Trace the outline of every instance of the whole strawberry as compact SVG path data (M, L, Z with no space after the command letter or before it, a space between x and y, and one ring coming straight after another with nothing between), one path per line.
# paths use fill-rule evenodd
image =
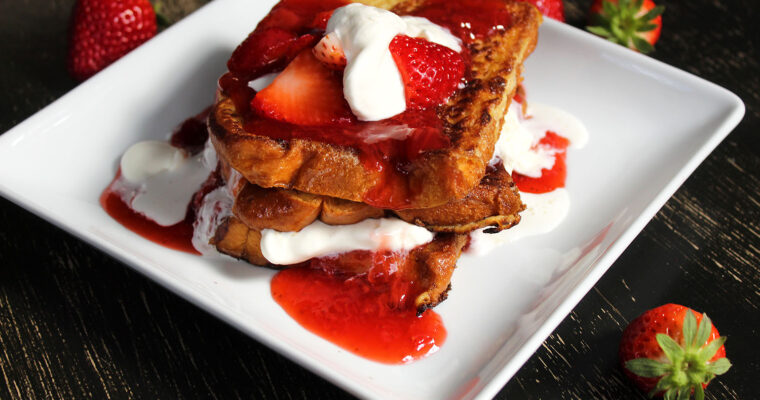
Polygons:
M78 0L75 6L71 31L68 62L69 73L77 80L85 80L155 35L157 31L156 16L153 8L148 0Z
M545 16L563 22L565 21L564 12L564 6L562 0L520 0L522 1L530 3L537 7L540 12Z
M706 314L699 314L689 308L675 304L667 304L645 312L630 323L623 333L619 350L619 357L625 373L641 390L649 393L650 397L661 394L666 399L688 399L693 392L698 400L704 399L704 389L713 378L726 372L732 366L725 356L725 337L721 337Z
M653 46L659 39L662 27L662 14L664 10L664 6L656 6L652 0L595 0L590 9L590 19L593 26L586 27L588 30L613 42L643 53L648 53L654 50Z

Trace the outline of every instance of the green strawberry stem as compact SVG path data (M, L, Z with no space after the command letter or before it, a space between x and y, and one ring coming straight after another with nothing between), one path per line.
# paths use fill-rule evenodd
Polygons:
M720 337L706 344L712 331L712 323L706 314L702 314L702 319L697 328L696 318L691 311L687 311L683 326L683 346L679 344L669 336L664 334L657 334L656 339L669 362L662 362L646 358L633 359L624 364L627 369L637 375L648 378L660 378L655 388L649 394L650 398L659 393L664 393L664 400L676 400L689 399L693 392L697 400L704 400L703 384L706 384L716 376L725 373L732 365L726 357L714 361L710 361L726 341L726 337Z
M633 46L642 53L649 53L655 49L651 44L640 36L641 33L652 31L657 27L652 21L664 12L664 6L656 6L643 15L638 16L642 8L643 0L619 0L617 4L608 0L602 0L602 11L593 18L596 25L586 27L590 32L603 37L613 42L626 46Z
M163 3L159 0L155 0L153 3L154 12L156 17L156 23L160 29L164 29L170 26L171 22L162 12L163 7Z

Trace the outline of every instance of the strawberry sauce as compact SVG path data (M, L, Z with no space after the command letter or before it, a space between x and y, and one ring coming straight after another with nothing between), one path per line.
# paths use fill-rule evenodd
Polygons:
M184 219L178 223L170 226L163 226L135 211L123 200L119 190L121 174L119 170L113 180L100 196L100 203L106 213L128 229L149 240L166 247L193 254L201 255L192 245L193 229L193 223L195 219L195 210L202 200L203 196L220 185L221 180L216 173L212 174L187 205L187 211ZM205 120L210 107L199 114L184 121L172 135L169 142L174 146L185 150L191 154L195 154L202 150L208 136Z
M375 265L368 273L357 275L336 272L333 262L329 258L313 260L309 266L282 270L272 279L271 288L273 298L290 316L306 329L353 353L374 361L392 364L408 363L436 352L445 340L447 334L440 316L430 309L418 316L414 307L408 306L415 293L413 282L404 281L398 272L391 272L397 261L396 257L380 254L373 255Z
M566 150L570 143L569 140L551 131L547 131L545 136L539 141L538 146L549 148L556 151L554 164L551 169L542 169L542 175L538 178L533 178L514 172L512 175L513 180L521 192L533 193L538 194L551 192L556 189L564 187L567 173L566 162Z
M411 109L390 119L374 122L359 121L353 116L342 121L320 126L295 125L263 117L251 110L251 101L257 93L248 86L248 82L267 73L281 71L299 52L314 46L324 33L324 26L331 10L346 4L343 0L282 0L234 52L228 63L229 72L219 79L219 89L232 99L243 118L245 130L284 140L303 138L355 149L365 169L382 176L375 187L365 195L363 201L377 207L399 209L406 208L416 193L409 187L405 178L410 164L424 153L450 146L450 138L445 134L443 124L434 107L423 109ZM451 2L444 0L430 0L413 15L425 17L449 29L466 43L499 30L505 30L512 22L502 0L476 0L465 2ZM381 140L368 138L379 132L388 132L387 138ZM468 56L466 48L462 57L466 60Z
M426 0L421 8L416 11L414 15L427 18L434 23L446 27L456 36L466 43L470 43L475 40L483 38L492 34L504 31L512 24L512 17L506 8L503 0L472 0L462 1L440 0Z
M189 209L184 220L172 226L162 226L135 211L122 200L120 193L114 189L120 176L118 172L115 178L102 194L99 202L108 215L128 229L149 240L166 247L188 253L201 255L192 245L194 213Z

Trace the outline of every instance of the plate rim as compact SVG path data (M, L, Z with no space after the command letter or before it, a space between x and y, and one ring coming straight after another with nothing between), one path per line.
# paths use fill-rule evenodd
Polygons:
M647 205L644 209L606 250L582 280L574 287L560 304L530 336L512 358L500 363L497 371L489 375L489 380L459 395L466 398L492 398L531 356L605 273L667 201L696 169L739 123L746 112L744 104L738 96L726 89L695 75L646 56L636 53L579 29L547 18L543 25L558 29L573 40L590 41L603 50L619 57L672 74L702 88L709 88L719 100L724 101L728 106L727 112L715 121L720 121L719 126ZM196 295L193 289L160 270L151 268L130 256L129 252L99 237L83 228L67 224L52 212L16 191L4 182L0 180L0 195L19 206L114 258L169 290L175 294L323 378L355 395L378 398L382 395L346 376L326 368L314 358L289 347L262 328L252 329L236 317L236 312ZM43 120L58 113L69 101L118 73L118 65L122 65L122 61L138 57L148 50L139 48L88 80L84 82L16 125L0 136L0 147L10 146L35 124L42 124ZM224 0L208 3L140 47L153 46L156 42L167 40L173 35L200 18L204 11L213 7L226 7L233 0Z

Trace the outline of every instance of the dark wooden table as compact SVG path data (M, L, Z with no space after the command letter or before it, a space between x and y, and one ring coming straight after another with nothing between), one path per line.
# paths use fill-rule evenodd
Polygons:
M660 0L667 8L663 35L654 57L735 91L747 104L747 114L737 129L708 158L500 393L499 398L556 399L599 399L646 398L627 383L616 362L617 343L625 324L644 310L671 301L708 312L723 334L728 336L727 352L735 367L708 387L709 399L751 399L760 397L760 365L756 341L760 332L760 57L760 8L754 0ZM97 250L0 197L0 399L70 398L346 398L346 393L202 311ZM66 31L73 0L7 0L0 2L0 132L4 132L77 85L65 73ZM197 8L204 0L165 0L167 14L177 19ZM568 22L581 27L590 0L567 0Z

